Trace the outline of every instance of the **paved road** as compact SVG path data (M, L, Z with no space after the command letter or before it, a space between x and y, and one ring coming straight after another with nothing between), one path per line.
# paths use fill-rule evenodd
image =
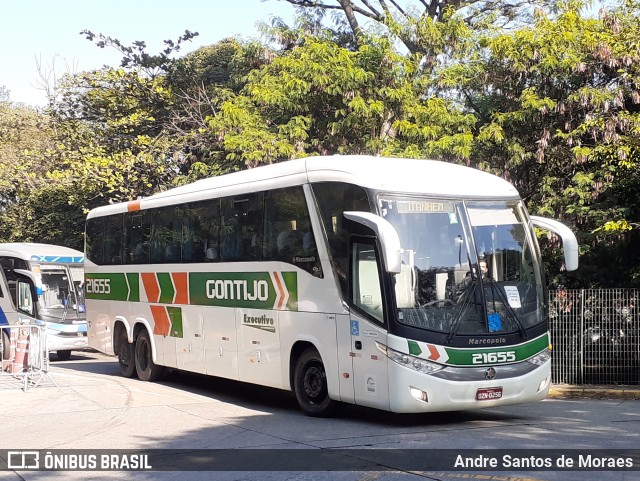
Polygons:
M185 373L173 374L161 383L151 384L121 377L114 359L95 353L75 354L69 362L52 362L51 377L59 386L43 385L24 393L13 381L0 379L0 449L183 449L264 448L440 449L463 450L468 448L507 449L596 449L605 448L640 449L640 400L574 400L550 399L540 403L458 413L438 413L422 415L397 415L348 405L337 419L307 418L301 414L291 393ZM639 480L640 472L573 472L531 471L498 472L452 471L389 472L365 470L339 473L319 472L171 472L0 472L0 480L133 479L137 480L250 479L265 481L285 479L306 480L319 479L349 481L400 480L443 480L474 479L510 481L555 480Z

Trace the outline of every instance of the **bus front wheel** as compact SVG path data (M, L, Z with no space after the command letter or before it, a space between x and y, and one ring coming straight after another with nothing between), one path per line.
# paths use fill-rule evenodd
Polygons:
M70 359L71 355L71 350L59 350L55 352L57 353L57 359L60 361L67 361Z
M140 380L152 382L161 379L164 373L164 367L155 364L152 358L152 348L148 331L142 330L136 339L135 348L135 366Z
M7 361L13 360L11 358L11 353L10 338L8 333L6 329L2 329L2 360Z
M302 411L307 415L317 417L327 417L332 415L335 411L337 405L336 401L330 399L328 392L326 374L322 360L318 352L314 349L308 349L301 354L296 363L294 374L294 389L297 400Z

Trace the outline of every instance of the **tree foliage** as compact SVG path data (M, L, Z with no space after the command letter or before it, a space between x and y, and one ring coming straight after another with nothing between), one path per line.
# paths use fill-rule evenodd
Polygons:
M348 31L357 45L366 42L365 25L372 23L383 27L383 32L394 34L409 52L429 57L429 62L433 62L437 53L430 43L429 32L440 22L447 21L453 14L469 25L485 25L491 23L503 25L512 25L516 20L525 21L530 17L533 7L552 3L533 0L279 0L285 1L299 8L300 12L315 11L322 18L326 12L334 13L333 18L336 29L340 32Z
M475 55L466 54L435 72L440 86L451 95L457 95L461 104L479 120L475 137L475 152L478 166L504 176L515 184L534 212L563 219L578 228L584 253L591 255L594 261L602 257L602 247L610 250L626 245L635 235L633 228L640 214L637 203L628 200L638 198L638 159L640 84L637 3L628 1L615 11L605 12L599 19L581 16L582 2L569 2L559 6L558 14L552 17L539 13L532 24L514 31L485 34L478 38L478 50ZM636 258L620 252L626 266L624 277L632 276Z

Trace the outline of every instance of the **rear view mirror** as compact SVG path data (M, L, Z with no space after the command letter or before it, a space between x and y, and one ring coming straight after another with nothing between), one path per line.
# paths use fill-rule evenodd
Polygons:
M396 274L401 272L401 253L402 251L398 234L393 225L383 218L375 214L357 211L348 211L344 213L345 218L363 225L374 231L381 245L383 258L384 267L387 272Z
M579 254L578 243L574 233L567 226L560 222L552 219L536 216L530 216L531 220L534 225L542 229L550 231L556 234L562 239L564 254L565 266L568 271L573 271L578 268L579 260L578 258Z

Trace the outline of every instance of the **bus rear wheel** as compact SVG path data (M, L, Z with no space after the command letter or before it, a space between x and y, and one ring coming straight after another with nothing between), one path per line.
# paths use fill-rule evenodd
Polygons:
M164 367L155 364L152 358L152 348L148 331L142 330L136 339L135 348L135 366L140 380L145 381L153 382L161 379L164 374Z
M335 411L338 403L329 397L326 374L322 360L318 352L315 349L311 348L303 352L298 359L295 366L294 377L294 390L299 405L301 409L306 415L316 417L327 417L332 415Z
M123 334L119 336L117 346L118 363L121 374L125 377L132 378L136 376L136 367L134 358L135 350L135 344L128 342L127 336Z

